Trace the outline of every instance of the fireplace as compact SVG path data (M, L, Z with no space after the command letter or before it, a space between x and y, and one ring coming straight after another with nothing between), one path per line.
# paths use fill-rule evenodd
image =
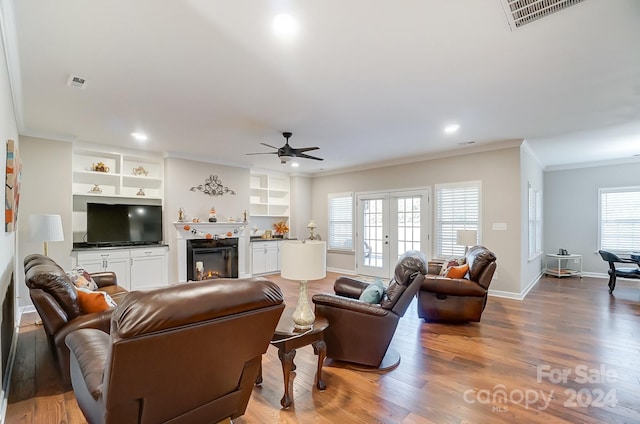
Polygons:
M203 279L220 278L238 278L238 238L226 238L224 239L191 239L187 240L187 254L186 260L187 280L196 281L196 264L202 261L203 267Z

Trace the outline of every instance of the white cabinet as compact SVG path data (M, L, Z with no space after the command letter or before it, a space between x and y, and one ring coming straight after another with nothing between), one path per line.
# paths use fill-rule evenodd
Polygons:
M288 175L265 174L252 172L250 179L250 215L255 216L264 216L289 217L290 197L290 183Z
M83 268L90 273L106 271L113 271L116 275L118 284L129 291L144 290L168 286L167 247L139 247L139 248L105 249L88 250L75 252L76 266Z
M163 191L163 162L161 157L133 156L119 153L78 149L73 152L72 170L73 196L162 199ZM95 170L98 164L104 165L99 170Z
M84 268L88 273L110 271L116 274L118 284L127 290L131 290L130 277L130 256L127 248L122 250L109 250L95 251L77 252L76 257L77 267Z
M263 242L252 242L252 274L256 275L260 274L273 273L279 272L280 268L280 259L281 241L267 241Z
M163 247L152 247L150 248L143 248L133 249L130 251L131 259L131 274L132 290L144 290L168 286L166 249Z

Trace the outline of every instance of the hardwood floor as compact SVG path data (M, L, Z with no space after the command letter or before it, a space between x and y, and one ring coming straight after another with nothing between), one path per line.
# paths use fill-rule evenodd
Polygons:
M546 277L521 301L490 297L481 322L463 325L427 324L418 319L414 303L398 326L392 345L402 356L399 368L385 374L354 371L337 364L326 365L323 372L327 389L321 392L314 388L315 357L311 346L300 349L296 357L297 370L292 374L293 406L283 411L279 403L283 393L281 368L276 349L271 346L263 360L263 384L255 388L246 413L233 423L398 423L407 424L454 423L640 423L640 287L637 283L619 281L613 296L608 295L606 279ZM42 327L34 325L35 313L22 319L5 423L86 423L72 393L60 386ZM276 277L271 278L282 286L287 304L296 304L298 284ZM309 294L331 291L336 274L329 273L327 279L309 284ZM562 380L562 369L571 373Z

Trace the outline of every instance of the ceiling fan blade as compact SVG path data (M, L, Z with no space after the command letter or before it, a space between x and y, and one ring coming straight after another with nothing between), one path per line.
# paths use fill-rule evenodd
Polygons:
M296 157L303 158L318 160L322 161L323 160L325 159L309 155L302 153L301 154L297 154Z
M292 148L292 151L296 153L301 153L314 150L318 150L320 148L318 147L306 147L304 148Z
M260 144L261 144L268 147L278 150L279 148L268 144L266 143L261 142Z
M246 153L246 155L256 155L273 154L278 154L278 152L261 152L259 153Z

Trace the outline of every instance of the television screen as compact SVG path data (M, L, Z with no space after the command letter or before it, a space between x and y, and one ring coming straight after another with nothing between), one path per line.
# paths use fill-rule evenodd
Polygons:
M87 203L87 243L96 244L126 245L131 244L154 244L162 241L162 207L158 205L135 205Z

